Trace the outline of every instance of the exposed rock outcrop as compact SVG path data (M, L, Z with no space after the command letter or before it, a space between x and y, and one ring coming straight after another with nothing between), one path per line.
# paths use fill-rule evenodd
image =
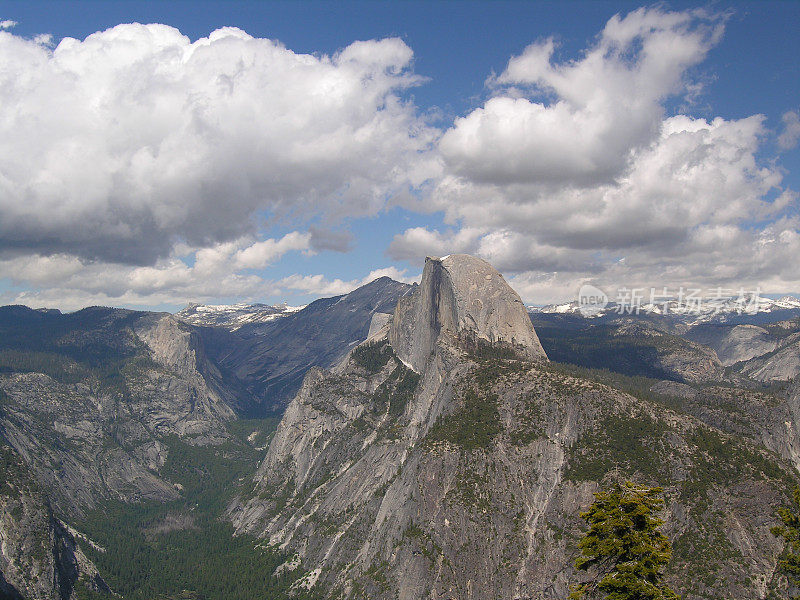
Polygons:
M722 380L724 376L724 367L713 350L699 343L681 337L645 319L626 317L619 321L616 328L612 329L612 335L623 345L631 349L636 349L642 358L642 362L647 363L653 369L671 377L689 383L702 383Z
M397 356L417 372L423 371L441 336L451 337L451 341L477 345L483 343L497 347L505 347L522 357L534 360L547 359L526 310L519 296L493 267L479 258L462 254L455 254L440 259L427 256L420 287L411 295L399 301L389 333L389 341Z
M68 315L43 313L21 308L0 310L0 326L5 355L15 370L0 374L0 434L26 462L60 516L78 516L102 499L167 501L179 497L178 489L158 475L169 451L164 440L175 435L196 445L221 443L228 436L225 423L234 417L232 396L219 382L220 374L205 357L200 340L190 328L170 315L95 308Z
M778 340L770 334L768 330L760 326L747 324L732 326L715 324L701 326L688 331L687 338L705 345L714 350L722 363L726 367L742 361L746 361L773 351L778 345Z
M681 340L682 343L671 345L667 344L660 349L657 364L664 372L672 374L688 383L705 383L723 380L725 375L724 368L714 351L694 342Z
M665 485L669 499L666 529L676 549L669 580L690 600L711 596L763 598L774 577L781 544L769 532L770 516L798 477L773 453L710 428L697 419L566 371L546 361L532 326L519 321L518 297L478 259L460 256L428 260L420 288L399 303L392 322L354 350L335 372L312 369L286 412L257 475L253 492L230 504L229 516L239 531L252 532L297 555L309 574L304 583L333 597L413 600L564 597L578 576L573 569L574 542L583 525L577 515L613 470L642 482ZM712 546L720 555L700 550Z
M142 387L134 386L134 393L141 389L150 407L141 406L142 414L147 415L149 425L168 434L188 435L205 437L211 443L220 443L225 431L219 426L235 416L232 407L238 403L235 395L224 386L221 375L216 366L206 358L200 336L171 315L161 315L147 314L137 321L134 332L150 351L150 356L165 372L150 372L148 377L141 379ZM153 398L164 398L157 405L163 410L160 414L154 412Z
M777 349L770 353L748 361L742 365L741 372L752 379L766 383L792 380L800 374L800 333L796 333L781 341Z
M88 588L109 593L110 589L99 573L96 567L83 553L74 532L55 517L49 503L22 459L9 447L0 443L0 470L2 477L0 488L0 598L39 600L68 600L73 597L74 588L79 579Z

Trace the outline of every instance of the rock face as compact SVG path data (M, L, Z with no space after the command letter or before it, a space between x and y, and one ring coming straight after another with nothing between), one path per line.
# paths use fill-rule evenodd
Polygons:
M238 405L237 397L224 385L219 369L207 358L200 336L171 315L159 315L147 314L138 320L133 329L134 333L150 352L150 357L160 368L151 372L142 386L128 386L134 390L142 389L146 396L150 391L151 398L146 398L150 406L140 408L159 433L175 433L181 436L201 436L213 443L221 440L222 424L234 417L232 406ZM153 403L151 397L160 397L162 402ZM154 411L159 406L163 411L160 415ZM141 377L142 373L135 373L132 377Z
M525 308L519 296L493 267L483 260L469 255L458 254L440 258L427 257L421 284L415 293L399 301L389 333L389 341L398 357L418 372L422 371L429 360L441 335L475 344L484 343L495 346L505 346L522 357L534 360L547 359Z
M178 497L177 489L158 475L168 453L166 440L173 435L197 445L222 443L227 435L225 423L234 417L232 395L218 384L220 375L206 358L197 335L170 315L106 309L88 309L67 315L11 307L0 309L0 358L11 372L0 373L0 435L23 458L61 516L78 516L104 498L135 502L144 499L163 501Z
M771 382L788 381L793 379L800 375L800 333L796 333L781 341L776 350L770 353L748 361L741 368L742 373L754 380L767 383Z
M785 500L798 475L775 452L789 458L793 449L775 443L773 452L758 444L770 423L749 419L744 439L705 424L698 418L614 389L601 382L546 361L531 325L519 322L515 294L481 262L468 256L428 260L420 287L400 302L391 322L358 347L333 372L313 368L287 410L256 476L254 490L230 504L228 515L238 530L261 535L270 543L294 552L310 572L303 583L333 598L413 599L562 598L579 576L572 567L576 540L584 527L578 516L600 485L617 476L665 486L668 499L665 530L676 548L668 579L689 600L711 597L764 598L780 586L775 571L781 545L770 533L775 507Z
M39 600L63 600L71 597L76 582L80 579L92 590L111 592L95 566L83 553L74 534L54 516L49 504L24 463L10 447L0 443L0 464L2 468L3 480L0 486L0 598Z
M241 390L241 395L250 399L251 407L241 407L240 412L260 416L282 412L299 388L306 373L313 367L329 368L341 361L354 346L366 339L374 316L393 312L398 300L413 291L414 286L398 282L386 277L381 277L345 295L317 300L301 310L268 322L245 325L233 332L220 328L205 328L200 331L210 358L219 365L228 388Z
M665 330L663 326L646 319L626 317L615 323L616 327L612 329L612 336L619 343L630 348L637 348L643 362L647 364L656 372L660 372L675 379L689 383L699 383L722 380L724 376L724 368L715 352L708 347Z
M688 383L704 383L721 381L725 376L724 368L714 351L699 344L677 338L680 342L674 345L663 346L655 363L665 372L671 374Z
M746 361L773 351L778 346L778 340L771 336L768 330L760 326L746 324L737 326L711 325L701 326L693 329L687 334L688 338L705 345L714 350L724 366L730 366L741 361Z

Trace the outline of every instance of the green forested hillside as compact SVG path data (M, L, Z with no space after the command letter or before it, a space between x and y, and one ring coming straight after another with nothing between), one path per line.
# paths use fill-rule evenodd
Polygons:
M167 441L171 452L162 472L167 479L182 486L182 499L167 504L152 502L138 504L108 503L92 512L79 527L106 551L86 547L87 552L114 591L129 600L256 600L285 598L291 586L303 573L299 570L274 576L275 570L288 559L287 555L265 546L264 542L248 535L233 536L233 527L221 517L227 502L240 485L249 483L262 452L247 443L247 437L256 432L252 439L264 441L277 424L275 419L238 421L230 426L236 440L214 448L193 446L175 437ZM83 600L94 600L107 597L84 588L79 590L78 597ZM292 597L307 598L311 596L293 594Z

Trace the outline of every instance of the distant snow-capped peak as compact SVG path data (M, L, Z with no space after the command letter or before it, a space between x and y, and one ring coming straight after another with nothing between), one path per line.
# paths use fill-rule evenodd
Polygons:
M656 303L643 302L637 306L623 305L612 301L603 308L591 314L582 314L580 302L576 301L540 306L529 306L528 310L532 313L555 314L573 314L593 318L614 314L648 314L669 315L689 321L700 322L737 314L749 314L768 313L780 310L800 310L800 299L793 296L783 296L777 300L751 294L750 295L715 298L704 298L699 302L689 302L685 299L669 299Z
M174 315L181 320L190 324L199 326L218 327L235 330L247 324L258 323L264 323L278 319L301 310L305 306L290 306L286 304L270 305L258 303L251 304L243 303L221 305L191 304Z

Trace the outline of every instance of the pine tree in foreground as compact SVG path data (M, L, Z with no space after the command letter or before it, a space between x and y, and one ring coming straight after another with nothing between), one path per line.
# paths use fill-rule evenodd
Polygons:
M785 574L792 585L800 588L800 486L793 490L793 510L783 507L778 509L778 516L782 525L772 528L772 533L784 539L786 543L786 548L779 565L780 570ZM793 596L791 600L799 600L800 596Z
M589 530L578 544L580 554L575 563L577 569L589 573L592 577L589 581L573 586L570 600L602 598L606 600L678 600L679 596L668 587L663 579L663 569L670 560L671 550L669 539L658 529L664 522L657 515L664 506L661 487L641 487L628 482L617 484L609 491L595 493L595 500L588 510L579 515L589 524Z

